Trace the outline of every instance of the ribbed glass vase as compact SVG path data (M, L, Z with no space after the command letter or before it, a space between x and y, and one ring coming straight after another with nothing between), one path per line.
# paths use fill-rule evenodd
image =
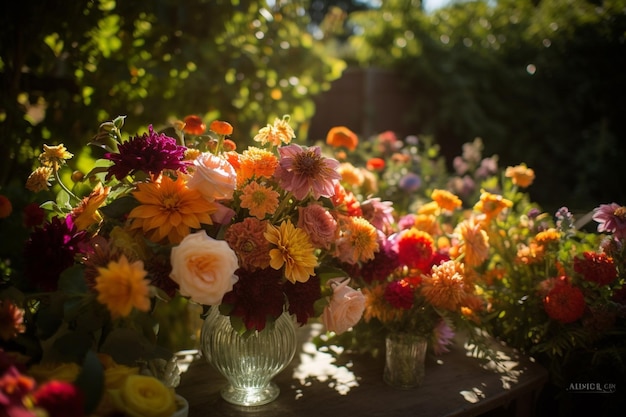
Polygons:
M409 389L419 387L423 382L425 374L425 357L427 349L427 340L425 337L412 334L393 332L386 336L386 352L383 379L385 383L392 387L400 389Z
M256 406L266 404L277 398L280 392L279 387L271 380L290 363L293 358L297 348L295 326L293 319L289 314L284 313L275 321L274 326L268 326L264 329L247 336L242 336L231 326L230 317L222 315L217 306L210 308L209 313L204 321L201 333L201 349L206 360L216 368L228 381L228 385L221 390L221 397L229 403L244 406Z

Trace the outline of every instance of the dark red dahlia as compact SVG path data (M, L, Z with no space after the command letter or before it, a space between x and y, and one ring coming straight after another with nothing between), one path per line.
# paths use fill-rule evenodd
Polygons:
M36 288L46 291L56 291L60 274L66 269L74 264L76 255L84 252L88 246L89 237L86 231L78 231L69 215L64 219L55 217L48 223L36 228L31 234L25 245L24 252L25 265L24 274L27 281Z
M407 310L412 308L414 303L414 290L407 280L392 281L385 289L384 298L395 308L403 309Z
M108 170L106 178L107 180L114 176L119 180L134 172L141 171L157 176L165 169L178 170L186 173L186 167L188 163L183 160L186 147L177 145L176 140L163 134L156 133L150 124L148 133L145 133L141 136L136 136L118 146L119 153L106 153L103 157L115 163Z
M256 330L260 331L264 329L266 325L266 321L268 317L278 318L283 312L284 300L284 295L282 285L282 275L281 271L268 268L252 271L240 268L235 273L239 278L238 282L233 286L233 290L225 294L221 303L232 306L231 315L241 318L248 330Z
M45 211L36 203L30 203L24 207L23 212L23 222L24 226L28 228L35 227L40 225L44 222L45 216Z
M553 319L563 323L570 323L575 321L582 317L586 306L583 293L579 288L571 285L568 281L566 277L560 277L557 281L552 289L548 293L543 300L544 308L547 314Z
M364 264L361 270L361 275L364 281L368 283L384 280L400 265L398 256L397 254L390 245L381 245L379 247L379 251L375 253L374 258Z
M303 326L308 322L309 318L315 316L314 304L321 296L320 278L317 276L311 276L305 283L300 282L292 283L286 280L283 284L283 290L287 298L289 305L288 309L289 313L296 315L297 322Z
M145 265L151 279L151 285L162 290L164 292L170 297L174 297L179 286L179 285L169 277L172 269L171 264L165 259L161 257L153 257L147 261Z
M574 270L583 275L584 279L588 281L597 283L599 285L607 285L613 282L617 276L617 269L612 258L603 253L587 252L582 253L582 258L578 257L574 259Z
M50 381L38 388L34 395L34 401L37 406L45 409L49 417L82 417L84 414L84 398L82 392L74 385L70 383L62 381Z

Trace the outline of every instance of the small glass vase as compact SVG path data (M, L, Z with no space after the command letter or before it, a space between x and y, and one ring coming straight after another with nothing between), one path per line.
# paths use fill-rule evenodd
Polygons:
M271 380L290 363L294 356L297 348L295 326L293 319L288 313L284 313L275 321L274 326L269 326L248 336L242 336L231 326L230 317L222 315L217 306L212 306L204 321L201 333L201 350L207 361L211 364L228 380L228 384L220 391L222 398L232 404L243 406L256 406L266 404L277 398L280 392L279 387Z
M418 387L423 383L425 372L425 357L428 343L425 337L408 333L392 332L386 336L386 352L383 379L386 384L392 387L400 389L410 389Z

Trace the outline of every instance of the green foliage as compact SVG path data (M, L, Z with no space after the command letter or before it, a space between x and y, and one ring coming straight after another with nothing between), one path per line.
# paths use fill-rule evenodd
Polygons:
M626 88L622 70L626 53L623 36L626 25L623 0L597 2L584 0L526 1L501 0L496 2L476 1L455 3L429 14L416 7L417 1L388 0L378 9L355 13L350 16L351 23L361 28L361 34L350 38L355 59L362 66L378 66L396 70L415 97L413 107L407 112L418 133L433 134L442 145L445 156L451 156L460 145L474 137L482 137L488 154L497 154L502 162L511 165L526 161L544 181L544 186L532 190L533 199L554 210L564 204L585 212L600 203L624 200L626 196L616 175L626 154L624 143L626 127L623 121L624 104L614 92Z

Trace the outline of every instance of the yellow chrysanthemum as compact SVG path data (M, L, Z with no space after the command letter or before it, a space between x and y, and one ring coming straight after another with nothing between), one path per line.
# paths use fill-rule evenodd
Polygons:
M103 187L101 183L98 183L96 187L92 191L89 196L83 199L77 207L72 210L72 215L74 218L74 222L78 229L79 230L86 230L90 225L98 223L102 220L102 218L98 211L98 209L106 199L110 191L111 187Z
M562 234L554 228L550 228L540 232L536 235L534 240L537 244L545 247L553 243L558 243Z
M289 144L294 137L295 139L295 134L289 123L289 116L285 116L281 119L275 118L273 125L268 124L267 126L259 130L258 134L253 139L254 141L259 142L263 145L268 143L273 146L278 146L282 144Z
M455 233L459 238L459 245L458 250L459 256L463 256L463 261L468 267L477 266L487 259L489 252L489 240L487 232L483 229L481 224L472 217L459 223L455 229Z
M363 315L363 320L367 323L372 319L376 319L385 324L390 324L401 320L405 310L396 308L387 302L384 295L386 286L383 284L379 284L371 287L365 287L361 289L362 292L365 297L365 309Z
M241 202L241 207L248 209L251 215L261 220L268 214L274 213L279 203L278 199L279 193L270 188L261 185L256 182L251 182L242 189Z
M419 214L415 216L414 227L419 230L423 231L433 236L440 234L440 229L439 224L435 215L429 214Z
M270 266L277 270L285 267L285 277L293 283L297 282L304 282L308 281L309 277L315 274L314 270L317 265L317 258L314 253L314 248L308 236L304 230L295 227L290 220L281 223L279 227L268 224L264 235L267 240L277 247L270 250Z
M151 241L157 243L167 238L171 244L177 244L194 229L200 228L202 224L212 224L211 214L217 212L217 206L213 203L206 200L199 191L187 187L181 176L175 181L164 175L158 182L138 184L138 190L132 193L141 204L129 213L129 218L132 222L131 229L141 229Z
M65 160L71 159L74 155L68 152L64 145L62 144L55 146L44 145L43 146L43 153L39 155L39 160L42 165L46 167L53 168L55 171L59 169L59 167L65 164Z
M145 278L147 274L142 261L138 261L130 263L123 254L118 261L110 261L106 268L101 267L98 269L99 274L96 278L95 288L98 294L97 300L108 308L113 318L125 317L129 315L133 308L143 311L148 311L150 307L149 290L149 281Z
M509 200L504 198L500 195L490 193L483 190L482 191L479 202L475 203L474 209L479 212L484 213L485 217L485 221L488 222L495 217L501 212L505 209L512 207L513 203Z
M348 162L344 162L339 165L338 171L341 176L341 181L349 185L354 187L358 187L362 185L364 181L364 177L361 171L352 164Z
M356 261L365 262L374 258L375 252L379 249L377 230L369 221L361 217L348 217L345 226L345 230L344 237L347 248L342 247L342 250L353 250L351 259Z
M431 202L425 204L419 207L418 211L417 212L418 214L429 215L438 215L439 213L439 206L435 201L431 201Z
M51 185L49 182L49 179L53 172L52 168L48 167L37 167L29 176L26 182L26 187L29 191L36 192L48 190Z
M435 189L431 194L432 200L436 202L439 207L444 210L453 211L457 208L461 207L462 203L461 199L452 193L446 190L440 189Z
M507 167L505 171L505 176L512 179L513 184L517 185L520 187L525 188L531 185L535 178L535 174L533 169L529 168L524 164L519 164L521 165Z
M465 287L464 270L463 265L454 261L447 261L433 267L431 270L431 275L423 277L421 291L427 301L435 307L455 311L460 307L467 295L467 291Z

